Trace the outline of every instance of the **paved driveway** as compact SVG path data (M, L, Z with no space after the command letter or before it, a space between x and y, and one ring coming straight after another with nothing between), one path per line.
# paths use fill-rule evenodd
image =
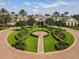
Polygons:
M75 37L76 41L75 45L72 47L65 50L61 52L62 51L58 52L45 53L39 54L35 53L23 52L10 47L10 46L7 45L6 40L7 35L11 32L13 31L10 29L7 30L1 34L0 35L0 59L79 59L79 31L78 31L71 29L66 28L67 32L68 31Z

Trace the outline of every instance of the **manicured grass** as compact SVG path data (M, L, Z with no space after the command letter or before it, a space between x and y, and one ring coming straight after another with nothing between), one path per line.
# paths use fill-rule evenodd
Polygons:
M49 30L49 35L46 37L44 37L44 51L47 52L56 51L55 44L58 43L56 39L55 39L51 34ZM65 40L69 45L69 46L73 44L74 40L74 37L68 32L64 31L65 36Z
M64 31L65 36L65 40L69 45L73 44L74 40L74 37L68 32Z
M28 38L24 40L25 46L25 50L28 51L36 52L37 51L37 47L38 43L37 45L38 41L37 38L32 36L28 36ZM15 31L17 32L12 32L8 37L8 41L11 45L16 43L17 40L15 39L15 35L18 34L19 31Z
M46 28L37 27L35 28L27 28L29 32L38 31L36 30L41 30L50 31Z
M25 40L23 41L26 43L25 50L28 51L37 52L38 40L36 37L30 36Z
M15 35L20 31L14 31L16 32L12 32L8 37L9 38L7 38L9 43L11 44L15 44L16 42Z
M57 41L50 35L44 38L44 51L46 52L55 51L56 49L55 50L55 45Z

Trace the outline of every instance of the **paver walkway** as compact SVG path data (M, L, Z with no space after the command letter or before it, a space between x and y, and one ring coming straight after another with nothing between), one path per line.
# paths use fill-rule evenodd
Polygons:
M13 49L9 46L7 45L6 40L5 40L7 36L11 31L11 29L9 29L1 34L0 35L0 59L79 59L79 31L67 28L65 29L70 32L75 38L76 39L76 43L75 44L72 48L68 49L58 52L44 53L39 53L41 54L35 53L27 53L29 52L24 53L23 51L18 51L20 50Z
M44 53L44 49L43 38L46 34L47 36L47 32L41 31L38 31L31 33L38 36L38 53Z

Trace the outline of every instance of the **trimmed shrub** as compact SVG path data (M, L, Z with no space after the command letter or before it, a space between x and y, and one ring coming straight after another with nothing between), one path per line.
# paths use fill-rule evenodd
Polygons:
M55 44L55 48L58 50L62 50L68 48L69 46L69 44L67 42L63 41L59 41L59 42Z
M58 29L56 28L50 27L46 28L51 31L55 29Z
M17 49L24 50L25 48L25 42L24 44L23 40L19 40L14 44L16 45L12 45Z
M28 32L28 30L24 29L18 33L15 37L17 40L21 40L25 38L27 36Z
M65 36L63 32L64 31L57 30L53 30L51 33L54 38L58 40L56 41L64 41Z
M34 37L39 37L37 35L33 35L32 32L30 35Z

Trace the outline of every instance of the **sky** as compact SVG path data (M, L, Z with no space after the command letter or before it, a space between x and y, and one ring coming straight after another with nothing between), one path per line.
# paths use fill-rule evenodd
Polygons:
M0 8L5 8L11 12L13 12L13 11L17 13L22 9L26 10L28 13L29 14L51 14L56 11L60 12L61 13L65 13L63 12L67 11L71 14L79 14L79 0L0 0Z

